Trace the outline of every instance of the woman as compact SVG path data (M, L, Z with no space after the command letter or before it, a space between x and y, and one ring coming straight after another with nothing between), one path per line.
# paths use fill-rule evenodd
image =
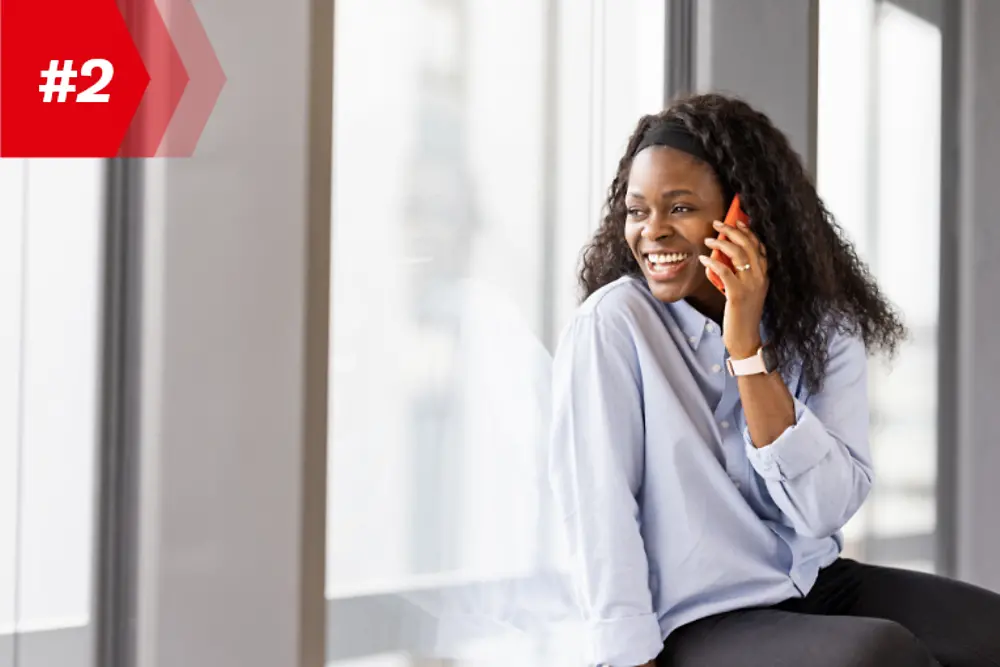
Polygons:
M589 625L589 661L617 666L649 663L696 667L1000 665L1000 595L939 577L841 560L841 529L864 502L874 479L868 440L867 351L893 352L906 330L821 202L796 153L766 117L740 101L713 94L689 98L639 122L611 186L604 221L584 253L581 280L587 297L561 338L554 366L554 423L550 471L576 564L576 591ZM738 194L751 225L718 232L734 194ZM733 270L709 256L714 249L731 259ZM723 280L725 295L708 280L710 270Z

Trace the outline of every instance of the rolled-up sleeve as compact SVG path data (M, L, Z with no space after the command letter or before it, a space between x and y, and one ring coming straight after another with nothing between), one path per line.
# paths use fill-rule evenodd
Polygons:
M822 390L803 401L795 399L795 424L787 429L772 443L759 449L755 447L747 427L743 431L747 454L753 467L765 482L772 498L788 519L789 524L800 534L808 537L823 538L837 533L857 511L868 495L873 479L868 433L867 359L863 342L857 338L837 335L832 340L828 365Z
M625 325L590 312L578 314L560 339L553 367L553 418L550 457L550 476L572 555L576 595L588 626L588 663L630 667L652 661L662 650L662 638L649 587L649 567L640 528L637 497L643 476L644 452L644 429L640 378L636 353Z

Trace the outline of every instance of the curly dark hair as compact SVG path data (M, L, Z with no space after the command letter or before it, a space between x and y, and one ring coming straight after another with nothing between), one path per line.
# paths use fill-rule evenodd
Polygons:
M729 187L740 194L742 207L750 218L752 228L767 250L769 279L763 323L779 356L782 371L799 362L807 387L816 392L821 388L828 357L829 337L833 330L862 337L867 351L876 349L892 355L907 334L906 328L820 198L799 157L783 133L764 115L740 99L717 94L706 94L681 99L659 114L642 117L629 141L608 194L603 222L583 252L579 278L585 298L601 287L625 275L641 275L641 271L623 235L626 216L625 196L632 162L644 133L663 123L681 123L702 144Z

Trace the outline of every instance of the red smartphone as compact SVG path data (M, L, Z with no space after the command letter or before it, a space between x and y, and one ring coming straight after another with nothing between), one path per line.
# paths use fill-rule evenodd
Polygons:
M739 195L735 195L732 201L728 212L723 222L727 226L732 227L736 227L739 220L745 224L749 225L749 219L746 213L741 209ZM731 270L735 270L730 257L718 249L714 249L711 254L711 257L727 266ZM720 277L712 270L708 268L707 276L712 284L725 295L725 287Z

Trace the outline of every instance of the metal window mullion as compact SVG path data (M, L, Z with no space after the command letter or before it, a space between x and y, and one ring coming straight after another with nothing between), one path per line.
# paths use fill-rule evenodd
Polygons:
M941 169L940 264L937 344L938 380L936 519L936 568L939 573L949 576L957 576L957 537L958 511L957 498L959 431L959 300L959 227L960 223L959 190L961 180L959 134L961 89L960 73L960 28L962 3L944 1L942 11Z
M678 97L694 91L695 8L694 0L666 0L666 31L665 68L666 78L664 90L664 102L665 106Z
M140 244L142 224L142 163L138 160L107 160L105 174L105 220L102 263L103 267L100 396L96 533L95 588L92 604L95 633L95 664L101 667L128 667L134 663L132 621L134 615L135 571L138 526L136 516L138 469L137 411L139 382L137 345L140 328Z

